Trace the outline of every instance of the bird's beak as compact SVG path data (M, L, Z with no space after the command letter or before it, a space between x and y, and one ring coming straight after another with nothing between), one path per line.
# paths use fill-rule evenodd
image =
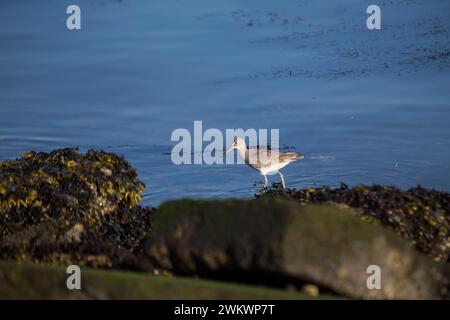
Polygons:
M225 151L225 153L229 153L228 152L233 150L234 148L232 143Z

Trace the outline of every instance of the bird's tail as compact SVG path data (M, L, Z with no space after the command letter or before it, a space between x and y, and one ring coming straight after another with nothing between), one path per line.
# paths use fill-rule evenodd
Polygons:
M287 159L291 161L294 161L299 160L304 158L304 155L296 152L288 152L290 153L285 153L284 156Z
M304 155L300 153L295 153L296 155L295 160L300 160L304 158Z

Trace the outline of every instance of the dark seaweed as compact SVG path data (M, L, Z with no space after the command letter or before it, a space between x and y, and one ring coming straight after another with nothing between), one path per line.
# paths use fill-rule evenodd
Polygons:
M91 150L83 155L73 148L66 148L47 153L28 152L15 161L5 161L0 164L0 258L12 260L69 263L74 262L96 267L138 267L139 260L136 256L139 252L141 242L150 229L153 208L143 208L139 206L145 185L137 179L137 171L123 158L111 153Z
M425 188L420 186L404 191L391 186L376 185L368 186L357 186L350 188L342 183L339 188L324 187L301 189L290 189L272 188L265 193L256 196L277 196L294 200L303 204L332 202L349 206L355 208L364 220L374 223L380 223L392 228L403 237L411 241L418 250L433 257L437 261L449 262L450 256L450 193Z

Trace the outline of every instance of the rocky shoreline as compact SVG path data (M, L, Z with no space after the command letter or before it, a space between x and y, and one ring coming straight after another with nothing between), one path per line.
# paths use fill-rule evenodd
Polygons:
M432 299L449 298L450 216L450 194L419 187L404 191L388 186L357 186L350 188L344 184L334 189L323 187L298 190L273 188L251 200L223 200L211 201L191 200L169 201L156 208L139 206L145 185L138 178L137 171L123 158L111 153L91 150L82 155L73 147L46 153L28 152L15 161L0 162L0 260L10 266L20 263L63 266L74 264L91 268L131 270L154 275L196 277L300 291L320 297L323 292L349 298ZM379 265L383 273L384 289L370 291L366 286L368 265Z
M270 189L267 193L257 195L257 197L275 196L294 201L304 205L311 204L334 203L354 208L363 220L376 224L381 224L393 229L398 234L411 242L419 251L432 257L437 261L449 263L450 255L450 197L449 193L428 189L418 186L404 191L391 186L376 185L368 186L357 186L350 188L342 182L339 188L318 187L298 190L294 189L285 190L277 188Z

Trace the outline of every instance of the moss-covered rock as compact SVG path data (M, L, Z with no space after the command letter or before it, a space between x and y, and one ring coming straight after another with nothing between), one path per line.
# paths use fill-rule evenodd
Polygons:
M104 267L136 265L135 253L139 250L141 242L150 229L150 220L153 209L138 207L145 185L137 179L137 171L122 158L112 153L91 150L84 154L80 154L77 149L69 148L46 153L27 152L19 160L0 162L0 258L10 260L65 263L75 262L92 266L100 266Z
M154 228L145 246L146 254L158 268L181 274L196 274L204 277L237 279L248 282L257 277L259 282L282 281L296 285L312 283L323 289L330 290L351 297L378 298L438 298L447 295L446 267L419 253L407 242L390 230L363 221L347 209L326 205L301 206L291 201L276 199L261 199L244 201L176 201L163 204L154 216ZM366 285L367 267L374 264L381 268L382 290L369 290Z
M67 275L65 268L50 266L42 266L0 262L0 299L153 299L259 299L312 299L310 295L262 287L175 277L156 276L127 272L121 272L106 270L81 269L81 290L68 290L66 286ZM329 299L335 297L321 295L319 299Z
M363 220L390 227L403 237L407 239L420 251L431 256L437 261L448 262L450 258L450 193L424 188L419 186L405 191L389 186L376 185L370 186L357 186L350 188L343 184L338 188L325 187L302 189L270 189L267 193L258 196L274 196L294 200L302 204L327 203L333 203L344 204L357 209Z

